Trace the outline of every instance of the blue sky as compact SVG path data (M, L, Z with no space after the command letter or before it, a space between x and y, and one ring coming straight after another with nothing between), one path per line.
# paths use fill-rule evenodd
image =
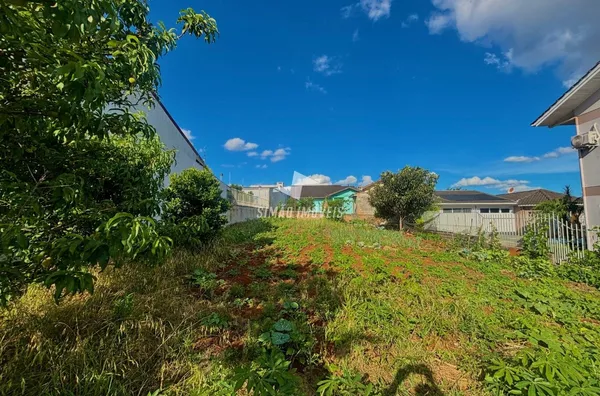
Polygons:
M160 97L180 126L186 129L216 175L224 173L224 180L247 185L280 181L289 184L295 170L325 183L341 181L359 183L377 179L382 170L396 171L407 165L426 167L440 175L438 189L456 185L494 193L504 192L509 186L518 189L541 187L560 190L568 183L577 193L581 192L577 156L568 148L575 128L535 129L528 125L565 91L565 87L600 58L597 0L504 0L356 0L265 1L257 2L222 0L200 2L189 0L150 1L151 19L173 25L180 9L191 6L198 11L203 9L216 19L221 35L215 44L208 45L188 37L180 41L178 48L161 60L163 83Z

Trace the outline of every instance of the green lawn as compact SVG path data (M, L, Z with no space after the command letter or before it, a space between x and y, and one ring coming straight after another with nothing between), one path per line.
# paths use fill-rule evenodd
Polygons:
M99 274L95 294L68 298L55 305L49 291L34 286L11 308L0 312L0 393L7 394L172 394L226 395L235 393L236 385L257 390L312 395L319 391L334 395L378 394L467 395L505 393L511 388L514 394L599 394L600 362L600 292L586 286L550 278L522 279L506 264L467 261L441 240L374 229L367 225L339 223L325 220L276 219L239 224L226 229L222 238L200 253L177 253L165 265L154 268L131 266Z

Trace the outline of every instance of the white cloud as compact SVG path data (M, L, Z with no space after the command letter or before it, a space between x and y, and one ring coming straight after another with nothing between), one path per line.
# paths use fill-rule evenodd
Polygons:
M505 157L504 162L522 163L523 162L527 163L535 161L539 161L540 159L541 158L537 157L517 156L510 156L506 158Z
M571 147L560 147L552 151L547 153L543 155L543 158L556 158L560 157L564 155L577 154L577 150L576 150Z
M352 41L355 42L359 41L359 31L357 28L353 33L352 37Z
M509 72L512 70L512 54L513 52L512 49L502 55L502 59L495 54L489 52L485 52L484 63L494 66L499 70Z
M294 185L331 185L331 177L321 174L314 174L309 176L300 176L294 179Z
M451 186L454 187L482 187L490 189L505 190L512 188L516 191L530 190L535 188L530 186L530 182L526 180L517 180L513 179L505 180L501 180L490 177L481 178L477 176L469 178L463 178Z
M351 175L350 175L345 178L336 182L335 184L344 185L351 185L355 184L358 180L355 176Z
M534 162L541 161L545 159L554 159L566 155L574 154L578 152L570 147L560 147L552 151L546 153L541 156L510 156L504 159L504 162L521 163L529 163Z
M273 151L271 150L264 150L260 155L262 159L265 159L273 155Z
M361 182L359 184L360 187L364 187L373 183L374 182L371 176L367 175L363 175L362 178Z
M411 14L401 23L401 27L404 28L408 28L413 22L417 22L419 19L419 18L418 14Z
M289 153L289 149L276 149L271 157L271 162L278 162L285 159Z
M391 12L391 6L392 0L360 0L359 4L363 10L371 20L376 21L383 17L389 17Z
M224 145L225 149L229 151L244 151L253 150L257 148L259 144L248 142L240 138L232 138L227 141Z
M273 151L274 150L265 150L261 153L260 154L261 159L265 160L269 158L272 163L278 162L284 160L290 153L291 149L289 147L287 148L280 148Z
M341 11L342 18L346 19L353 15L355 10L360 8L372 21L376 21L384 17L389 17L391 13L391 6L392 0L359 0L359 2L341 8L340 13Z
M191 141L192 140L195 138L192 134L191 130L182 128L181 130L183 133L187 138L187 139Z
M313 60L313 70L328 76L341 73L341 69L342 65L336 58L324 55L318 57Z
M265 164L260 164L255 166L257 167L255 168L262 169L266 169L268 166Z
M327 91L321 85L314 83L309 79L305 82L305 86L307 90L309 90L319 92L323 94L327 94Z
M340 9L340 11L342 18L346 19L350 17L352 15L354 10L356 6L357 5L353 4L351 5L345 6Z
M436 9L425 22L432 34L438 34L447 29L456 29L462 41L497 47L506 56L496 57L502 66L508 61L510 66L533 72L542 67L558 65L558 73L565 85L571 83L591 67L597 60L600 37L599 10L597 0L440 0L431 0Z
M251 151L247 153L248 157L255 157L259 155L258 152L254 151Z

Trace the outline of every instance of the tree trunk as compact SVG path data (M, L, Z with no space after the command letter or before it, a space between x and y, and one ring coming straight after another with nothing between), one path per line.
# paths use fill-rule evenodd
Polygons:
M401 217L399 217L399 230L400 232L403 228L403 218Z

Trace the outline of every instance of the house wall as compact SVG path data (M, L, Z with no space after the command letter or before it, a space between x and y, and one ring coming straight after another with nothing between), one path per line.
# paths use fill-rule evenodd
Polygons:
M589 229L600 226L600 146L590 150L585 150L579 151L579 160L581 173L584 203L585 211L586 225ZM585 102L575 110L577 134L581 135L590 131L595 123L600 131L600 90L595 93ZM598 235L592 232L588 232L588 245L591 249L598 239Z
M350 190L345 190L338 193L332 195L327 198L331 200L336 199L345 199L344 210L344 214L349 215L354 214L355 210L355 199L356 191ZM323 206L326 199L320 198L315 198L315 202L314 211L321 213L323 212Z
M176 150L175 162L171 169L171 173L178 173L186 169L191 168L204 169L202 160L186 137L181 133L177 125L160 102L157 101L156 105L150 109L142 105L135 106L134 109L138 111L145 111L148 123L152 125L156 130L161 140L167 148ZM165 180L165 186L169 185L169 176Z
M494 203L488 203L490 204L482 203L460 203L456 204L452 203L444 203L440 205L440 212L442 212L446 209L452 208L463 209L471 210L471 213L480 213L480 209L484 208L495 209L509 209L510 213L514 213L515 209L515 205L511 203L502 204Z
M371 205L369 202L369 196L368 191L361 191L356 194L356 214L360 217L374 217L375 213L375 209Z
M280 204L284 204L287 202L288 196L280 191L276 188L270 187L243 187L243 192L250 193L251 191L254 196L259 197L259 203L268 207L276 208Z

